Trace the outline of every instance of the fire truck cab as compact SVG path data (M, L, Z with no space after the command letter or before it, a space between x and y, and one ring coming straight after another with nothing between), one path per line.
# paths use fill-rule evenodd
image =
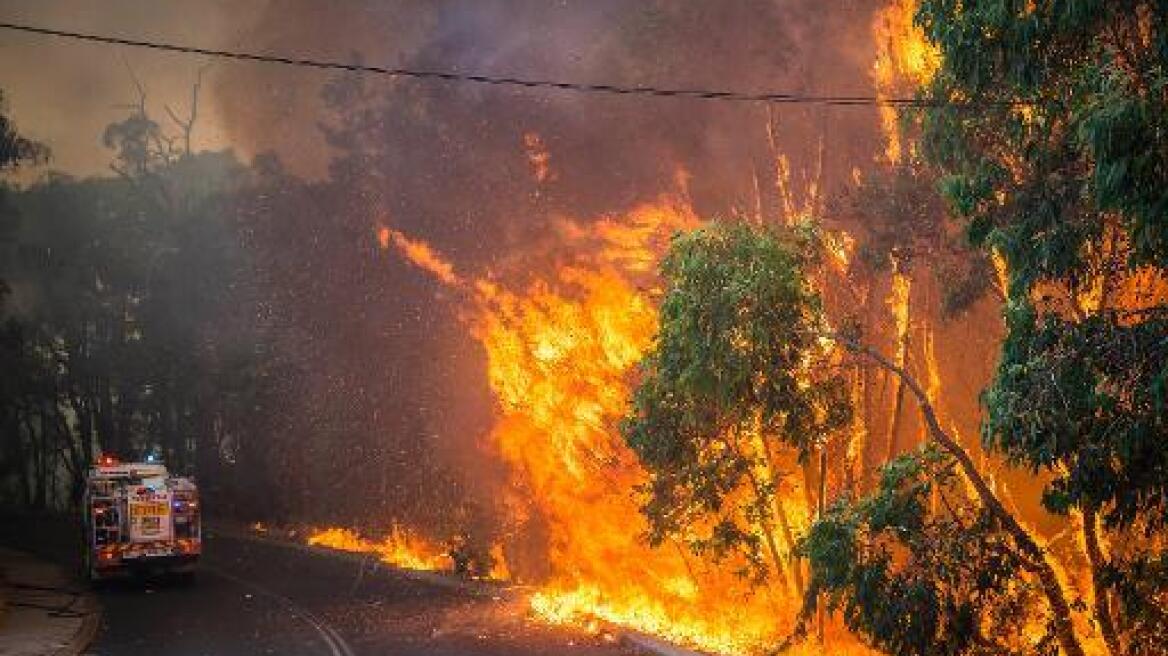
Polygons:
M194 481L188 478L171 476L163 464L158 462L122 463L103 455L87 475L82 511L85 548L83 558L85 573L94 583L129 571L175 573L190 578L202 551L199 493Z

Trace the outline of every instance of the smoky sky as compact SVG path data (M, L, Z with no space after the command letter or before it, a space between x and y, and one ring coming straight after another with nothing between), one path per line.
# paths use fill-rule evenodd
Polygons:
M482 351L460 319L463 300L393 255L377 252L376 227L384 224L431 243L464 274L495 277L520 290L533 277L545 277L560 252L555 224L564 216L583 223L671 193L687 194L701 217L762 213L765 220L779 219L775 156L788 158L793 192L802 196L813 178L833 194L851 179L851 171L871 164L879 147L877 117L871 109L749 105L685 100L601 96L355 75L332 75L254 64L223 67L216 78L216 101L234 147L245 153L273 152L290 171L329 182L308 199L276 214L296 215L296 227L276 230L284 241L271 266L293 268L285 283L284 351L307 354L304 401L293 410L322 460L368 434L372 452L387 442L406 453L388 473L390 481L416 481L418 471L441 471L422 492L407 482L393 511L408 505L412 521L431 526L450 513L449 496L433 491L441 479L490 509L500 471L480 447L494 420ZM871 94L871 3L742 0L738 2L354 2L340 10L313 2L274 2L258 16L243 40L260 51L293 53L398 67L596 83L828 94ZM547 154L548 175L540 180L531 162L532 143ZM293 264L278 253L302 253Z
M292 170L311 175L331 174L360 182L366 196L399 227L429 240L467 265L493 262L546 232L546 218L558 215L585 218L622 210L675 188L682 173L699 213L709 216L748 211L761 203L769 216L777 211L772 150L765 131L769 113L780 153L790 158L794 189L803 190L823 157L823 182L836 189L873 158L877 143L876 117L870 109L734 104L692 100L617 97L366 77L341 100L321 90L337 77L247 63L220 70L216 98L233 145L245 152L276 151ZM515 1L415 2L351 2L341 10L308 1L272 2L242 40L260 51L299 53L400 67L594 83L827 94L870 94L872 2L825 3L811 0L519 2ZM539 185L533 178L523 144L527 134L536 133L549 154L553 179ZM347 129L350 143L329 143L328 127ZM337 147L363 156L336 163Z
M125 106L137 100L136 76L146 93L147 105L152 114L165 121L164 104L183 114L188 108L192 85L199 69L211 62L201 58L73 41L12 32L0 32L0 85L11 115L24 133L51 146L54 155L46 167L78 175L105 174L111 154L100 142L104 126L125 116ZM0 18L12 22L125 37L155 39L219 47L239 47L241 34L264 8L266 3L223 0L191 3L168 0L112 0L108 2L89 2L85 0L8 0L0 4ZM229 146L222 120L211 98L204 98L194 139L196 147L217 149ZM221 69L213 64L206 74L211 79Z

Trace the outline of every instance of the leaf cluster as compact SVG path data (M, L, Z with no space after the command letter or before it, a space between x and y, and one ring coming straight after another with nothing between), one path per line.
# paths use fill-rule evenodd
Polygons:
M1033 611L1036 592L1022 577L1023 562L988 514L964 503L952 458L936 447L928 445L887 463L875 491L858 499L840 499L814 524L798 548L810 563L811 577L795 639L802 638L819 608L841 612L846 625L874 647L890 654L930 656L985 654L1054 653L1052 638L1046 633L1027 643L1014 628L1021 619Z
M1005 316L1007 332L995 378L982 399L988 413L982 436L989 447L1051 477L1042 498L1050 511L1098 511L1123 547L1141 547L1097 565L1096 580L1120 598L1115 620L1120 629L1119 643L1135 653L1163 638L1163 617L1151 611L1163 600L1162 538L1168 477L1164 407L1168 394L1168 328L1163 301L1164 270L1168 264L1168 72L1168 3L1148 0L967 3L956 0L923 0L916 19L942 54L942 66L924 95L935 102L919 114L924 155L943 172L943 191L956 214L964 218L971 241L1000 257L1008 275ZM1159 287L1129 307L1109 292L1140 275L1151 277ZM1068 301L1065 307L1051 302L1053 293ZM1101 298L1094 306L1080 299Z
M1117 218L1125 234L1130 235L1133 261L1163 265L1168 257L1165 216L1168 211L1168 191L1162 183L1168 170L1168 67L1168 8L1157 2L1005 2L970 5L952 0L925 0L917 17L932 42L941 48L943 65L925 95L942 103L924 111L922 118L924 154L943 170L946 195L958 213L968 220L969 234L974 243L998 248L1007 261L1013 282L1022 290L1042 279L1084 279L1088 274L1087 246L1101 237L1105 217Z
M1071 507L1107 508L1105 518L1111 526L1127 526L1143 515L1148 516L1147 531L1161 531L1168 516L1165 501L1168 496L1168 414L1168 317L1158 312L1137 323L1123 322L1110 312L1072 321L1050 314L1038 318L1032 305L1022 303L1008 312L1009 330L993 387L986 394L987 419L985 435L990 445L1018 463L1052 471L1054 478L1044 494L1044 505L1054 512L1064 513Z

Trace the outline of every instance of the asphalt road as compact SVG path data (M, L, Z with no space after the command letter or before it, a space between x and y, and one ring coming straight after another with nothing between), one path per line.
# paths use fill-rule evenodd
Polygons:
M374 654L412 656L529 656L543 655L614 656L632 653L607 637L550 627L529 617L520 601L510 601L501 595L436 586L368 562L363 564L283 546L207 532L200 572L192 584L162 578L122 580L97 591L103 614L100 630L88 653L98 656L114 656L149 653L182 656L207 656L260 654L342 656ZM4 518L0 523L0 543L72 565L76 558L71 525L60 520Z

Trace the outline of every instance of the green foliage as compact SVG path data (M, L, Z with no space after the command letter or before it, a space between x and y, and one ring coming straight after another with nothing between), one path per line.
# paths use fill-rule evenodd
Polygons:
M777 482L757 473L774 469L769 453L778 440L804 456L851 419L843 380L823 366L826 354L817 337L821 332L820 303L804 276L813 241L809 228L791 232L733 224L714 223L676 238L662 265L665 288L658 339L642 365L643 374L622 434L652 475L644 510L650 522L652 542L659 543L669 536L683 536L695 550L718 556L734 551L745 552L756 572L762 568L758 526L768 524ZM768 449L756 448L760 435Z
M986 444L1017 463L1048 473L1043 505L1057 513L1079 510L1101 514L1117 548L1111 559L1095 563L1095 582L1123 601L1112 611L1095 607L1095 621L1120 627L1110 648L1135 653L1157 653L1150 645L1163 638L1163 615L1154 609L1163 602L1162 545L1157 536L1164 532L1168 481L1168 427L1165 423L1168 323L1156 293L1120 298L1118 290L1141 267L1153 267L1162 287L1168 251L1168 9L1163 1L996 2L974 4L952 0L923 0L917 19L942 53L942 66L925 97L943 102L922 111L924 154L944 172L943 194L966 223L971 241L1002 256L1009 275L1005 314L1007 333L995 379L983 399L988 416L983 433ZM1101 303L1082 303L1087 296L1104 299Z
M838 500L812 527L798 548L811 566L811 582L806 595L799 632L804 633L819 607L841 612L846 625L874 647L890 654L929 656L986 654L1053 653L1053 642L1048 634L1028 642L1017 628L1032 607L1036 592L1021 580L1022 565L1014 548L985 513L969 510L951 458L935 447L928 446L898 458L884 467L877 488L864 498Z
M1084 505L1107 506L1111 523L1129 524L1139 511L1163 513L1163 495L1168 486L1168 457L1163 452L1164 346L1168 325L1155 310L1138 317L1106 310L1084 318L1073 301L1106 277L1113 284L1142 265L1168 265L1168 67L1168 5L1152 2L1039 2L1030 11L1023 2L960 7L950 0L932 0L921 4L919 19L943 54L943 66L927 94L933 99L968 101L973 106L938 106L923 113L926 154L946 171L945 194L968 222L970 238L1003 254L1009 275L1007 335L997 376L985 399L989 412L985 440L1019 462L1056 473L1045 498L1050 509L1061 512ZM1071 307L1054 312L1034 301L1049 289L1063 289ZM1101 261L1106 240L1127 248L1127 261Z
M923 114L925 154L946 173L945 192L955 209L969 219L970 234L977 242L1001 248L1009 263L1014 283L1024 288L1044 278L1084 280L1090 272L1085 248L1099 238L1104 216L1115 216L1131 239L1133 262L1168 263L1165 238L1168 191L1162 183L1168 170L1168 111L1164 94L1167 81L1168 35L1165 5L1155 2L1038 2L1030 12L1023 1L964 6L953 0L925 0L918 16L929 38L941 48L943 65L927 93L928 98L970 103L932 107Z
M1168 398L1168 319L1158 315L1128 326L1107 313L1072 322L1055 316L1035 317L1033 308L1021 303L1007 314L1010 329L994 385L984 397L989 413L985 433L990 444L1015 461L1033 467L1067 472L1056 477L1044 494L1045 505L1056 513L1086 506L1106 509L1105 518L1111 526L1129 526L1142 516L1147 517L1149 530L1163 530L1168 519L1168 461L1166 413Z

